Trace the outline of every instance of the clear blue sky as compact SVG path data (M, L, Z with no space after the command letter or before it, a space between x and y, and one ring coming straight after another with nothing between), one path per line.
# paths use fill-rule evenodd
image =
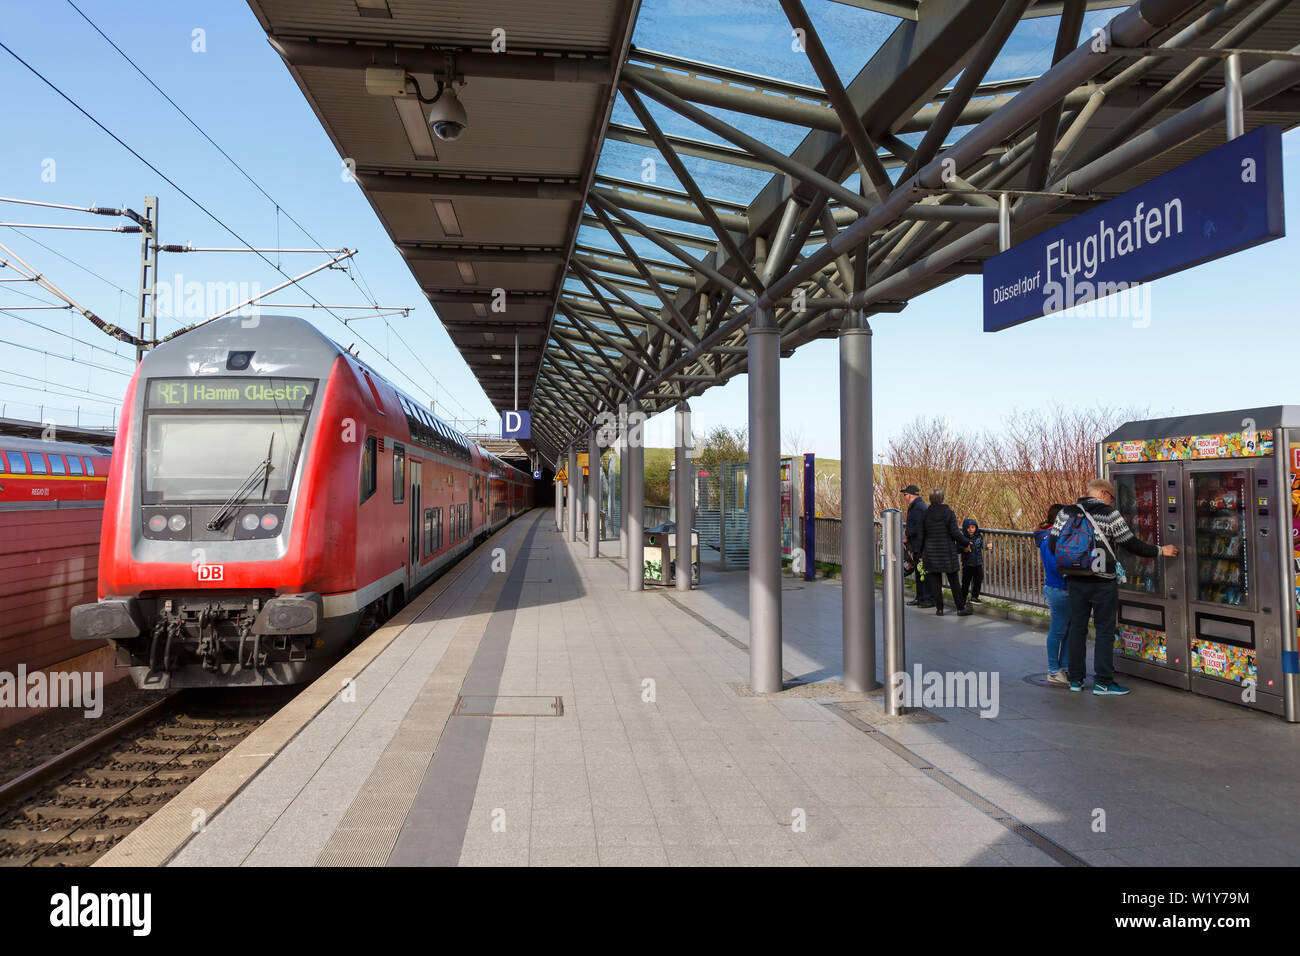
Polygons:
M981 332L979 278L963 278L912 302L904 313L874 318L876 449L916 414L942 416L964 430L993 426L1011 409L1082 400L1056 384L1054 370L1070 346L1110 359L1089 404L1149 406L1155 413L1188 413L1295 401L1293 280L1298 240L1290 237L1153 284L1151 325L1135 329L1129 319L1046 318L990 336ZM435 399L445 418L495 418L488 403L356 186L343 180L338 155L245 4L161 5L134 0L77 0L79 6L224 147L279 204L327 246L360 248L358 282L336 271L308 280L311 291L326 304L364 304L367 286L382 306L415 307L410 318L360 319L349 329L317 311L306 316L418 397ZM262 246L311 244L284 216L267 200L184 121L64 0L13 0L6 4L0 39L251 243ZM224 246L241 244L1 50L0 77L6 90L5 149L0 152L0 195L82 205L137 207L146 193L160 196L163 242ZM127 381L132 353L68 312L0 312L0 400L9 416L72 419L80 406L82 422L107 420ZM775 0L645 0L635 39L638 45L809 83L816 81L804 57L790 49L789 29ZM99 315L134 329L138 236L0 229L0 239ZM839 457L837 344L814 341L782 364L782 431L802 433L805 451ZM843 78L852 78L895 21L842 4L812 0L807 5ZM160 278L273 285L283 278L251 254L164 256ZM1003 78L1040 70L1050 57L1054 18L1025 22L991 73ZM696 429L746 423L746 381L743 376L694 400ZM747 200L763 177L693 166L714 195ZM0 203L0 221L112 224L112 220ZM642 152L611 143L602 158L601 172L638 180ZM802 137L793 128L759 123L745 127L788 149ZM0 284L0 307L37 304L19 294L27 285ZM653 107L667 131L711 139L707 134ZM1287 134L1286 172L1300 173L1300 139ZM292 275L321 261L315 256L284 256L283 268ZM100 275L97 279L40 246L35 239ZM279 302L309 301L293 288L274 297ZM192 51L194 29L203 29L207 52ZM651 443L666 444L671 433L651 426ZM55 161L55 182L42 181L48 158ZM660 163L660 185L676 186ZM1286 203L1294 223L1296 198Z

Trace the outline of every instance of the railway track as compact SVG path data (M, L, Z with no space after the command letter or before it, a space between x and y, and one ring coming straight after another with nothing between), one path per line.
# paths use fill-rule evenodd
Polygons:
M0 866L83 866L91 864L163 806L273 714L286 700L284 693L263 693L245 698L180 692L148 707L0 789Z

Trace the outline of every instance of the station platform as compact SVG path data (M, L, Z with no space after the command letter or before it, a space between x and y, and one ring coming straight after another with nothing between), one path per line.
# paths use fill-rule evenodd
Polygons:
M876 695L846 693L840 683L840 583L787 579L783 596L786 691L759 697L747 690L747 573L705 568L700 590L628 592L620 557L587 558L585 541L570 545L554 528L553 510L538 508L500 531L101 860L98 865L1296 865L1300 844L1277 838L1300 824L1300 729L1270 716L1137 680L1127 698L1099 698L1044 686L1043 632L1008 620L906 609L908 670L997 672L997 715L982 718L976 706L935 708L887 718Z

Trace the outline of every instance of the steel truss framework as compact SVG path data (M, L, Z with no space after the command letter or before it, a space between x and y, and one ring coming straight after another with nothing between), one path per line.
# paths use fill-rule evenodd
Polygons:
M650 150L673 170L681 191L597 176L586 193L581 225L600 231L600 240L578 242L569 254L532 394L533 432L540 451L553 461L623 402L652 415L747 370L749 330L776 327L783 356L814 339L862 327L872 314L901 311L912 298L959 275L981 272L983 259L999 251L999 192L1007 191L1013 232L1018 241L1158 173L1169 151L1203 151L1222 141L1227 106L1222 64L1229 51L1246 48L1241 94L1250 119L1293 125L1300 117L1300 61L1300 19L1285 0L1147 0L1132 4L1086 0L846 0L901 17L899 26L846 88L841 83L800 0L778 0L793 28L804 30L806 53L823 86L816 89L632 48L619 70L616 87L640 125L609 124L605 136ZM985 75L1022 17L1060 16L1052 66L1038 77L985 83ZM772 172L772 179L747 206L706 196L681 159L687 156ZM800 146L787 156L716 116L718 109L800 125L810 131ZM653 101L729 145L663 132L648 107ZM1117 7L1103 37L1080 36L1085 11ZM647 223L650 217L683 223L680 230ZM915 146L899 137L923 133ZM855 173L863 188L844 186ZM663 254L644 255L647 241Z

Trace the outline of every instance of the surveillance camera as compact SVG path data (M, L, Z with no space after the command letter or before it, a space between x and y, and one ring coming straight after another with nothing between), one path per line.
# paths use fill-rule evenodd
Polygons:
M468 124L467 112L453 89L447 88L437 99L430 113L428 120L434 134L443 141L453 141L458 139Z

